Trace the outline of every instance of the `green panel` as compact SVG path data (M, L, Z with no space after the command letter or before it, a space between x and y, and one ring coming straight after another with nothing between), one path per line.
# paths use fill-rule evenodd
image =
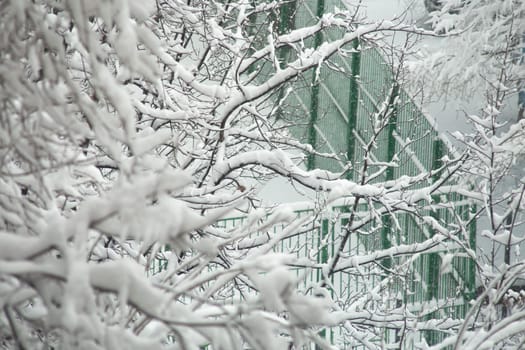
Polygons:
M359 97L358 75L360 75L361 63L361 55L359 51L359 42L356 38L352 43L352 47L355 51L352 53L351 66L351 73L349 91L348 121L346 141L348 143L346 147L347 159L354 162L356 144L354 135L353 133L356 128Z

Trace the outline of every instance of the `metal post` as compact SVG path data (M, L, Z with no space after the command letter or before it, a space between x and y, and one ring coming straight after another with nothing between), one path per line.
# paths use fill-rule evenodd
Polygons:
M323 264L327 264L329 257L328 245L326 243L326 239L329 234L329 220L324 218L321 222L321 229L320 234L318 240L318 247L322 247L319 252L318 259L318 263ZM320 282L325 278L322 275L322 271L318 269L317 272L317 281ZM323 338L327 339L327 331L325 327L319 334ZM318 346L315 347L318 349Z
M356 141L353 133L356 127L357 121L357 116L359 100L359 87L358 80L360 75L361 63L361 54L359 50L359 39L354 39L352 45L354 51L351 56L351 72L349 91L348 123L347 128L347 136L346 140L347 144L346 156L348 161L353 162L355 154L355 145ZM353 172L348 172L347 178L351 179Z
M384 117L389 118L388 127L387 162L391 162L395 154L395 141L394 134L396 127L398 110L396 101L399 95L399 85L394 81L388 103L388 108ZM382 218L381 243L383 249L389 249L392 245L391 238L390 238L392 231L392 220L389 214L385 214ZM389 166L386 170L386 181L394 180L394 168ZM382 262L382 266L389 271L393 263L391 258L386 258Z
M315 149L317 145L317 133L315 129L316 124L318 119L319 97L319 82L316 81L316 74L313 74L312 77L311 98L310 105L310 119L308 125L308 143ZM316 15L318 19L323 15L325 6L324 5L324 0L318 0L317 3ZM315 35L314 42L314 48L318 48L322 44L323 40L323 35L322 31L318 31ZM309 154L307 158L307 169L311 170L316 168L315 155Z
M423 268L427 268L427 286L426 301L432 301L433 299L437 299L439 291L439 282L440 266L441 260L438 253L430 253L428 257L428 266ZM434 170L438 169L442 166L443 148L443 143L437 135L433 143L433 152L432 169ZM429 345L434 345L437 340L437 333L434 331L426 331L425 336ZM438 220L440 216L439 209L431 212L431 216ZM433 182L438 180L440 175L437 173L433 175ZM439 196L433 196L434 203L439 203L440 200ZM427 319L429 320L433 319L433 314L428 314ZM431 231L429 235L434 236L435 232Z

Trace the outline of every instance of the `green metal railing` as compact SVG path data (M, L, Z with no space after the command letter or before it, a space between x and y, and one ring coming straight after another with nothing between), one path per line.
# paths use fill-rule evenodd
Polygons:
M341 53L329 58L329 64L306 72L276 93L275 98L280 104L273 117L289 124L290 133L296 138L312 145L318 152L335 154L337 159L308 154L307 165L309 169L319 168L335 172L347 171L343 176L356 182L375 173L381 174L371 181L376 183L394 180L404 176L413 176L439 168L448 149L429 120L395 79L391 65L387 63L378 49L355 40ZM453 258L451 272L442 274L440 270L443 254L460 252L460 248L449 251L435 251L415 257L386 257L378 263L341 271L330 276L330 284L342 308L348 307L372 286L383 283L389 276L384 272L402 267L403 277L392 277L385 292L394 297L391 303L408 305L414 313L422 310L422 306L437 300L446 304L423 318L429 320L440 317L461 318L466 314L468 303L475 295L475 264L470 258L460 254ZM402 244L409 244L421 242L433 236L434 232L410 214L395 214L398 223L394 223L391 215L385 215L377 222L372 222L351 236L344 248L344 254L356 256ZM315 253L315 263L326 264L334 255L351 214L348 206L332 208L322 213L315 224L303 234L280 242L276 250L295 253L299 257ZM287 1L277 12L250 18L255 42L266 43L266 32L254 28L268 28L268 21L274 21L278 32L285 33L293 29L314 24L321 15L337 6L343 8L341 1L319 0ZM459 219L469 223L473 207L455 192L433 197L434 208L422 208L420 214L433 217L445 226L451 227ZM342 349L355 348L356 344L345 332L344 326L323 330L323 335ZM325 40L333 40L342 35L342 30L334 29L304 40L304 47L317 47ZM421 332L405 343L406 349L423 338L430 344L438 343L445 335L435 331ZM321 269L309 269L305 274L302 287L324 279ZM276 52L282 68L297 54L287 46ZM386 328L376 341L390 343L397 341L398 330ZM226 229L240 226L246 218L232 218L219 221L216 226ZM475 249L475 222L470 225L464 245ZM261 77L273 73L273 65L269 63L257 68ZM357 207L358 214L370 211L369 205L362 201ZM368 146L369 150L367 159L375 162L364 169L365 150ZM311 209L296 212L298 216L314 214ZM379 133L374 126L379 122L385 122ZM435 173L429 182L437 181L440 174ZM282 229L282 225L272 228L274 234ZM428 184L413 184L413 190ZM398 166L384 166L394 161ZM369 148L369 141L375 138L374 144ZM292 92L286 96L285 91L290 88Z

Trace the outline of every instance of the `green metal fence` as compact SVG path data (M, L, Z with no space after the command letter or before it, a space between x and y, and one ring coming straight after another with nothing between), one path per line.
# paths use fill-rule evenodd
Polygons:
M453 319L464 317L469 299L469 276L470 260L459 257L454 257L451 272L443 274L439 273L440 258L443 254L454 253L459 249L448 246L435 250L431 253L417 256L408 255L391 258L390 269L396 273L390 279L377 261L362 264L338 271L331 276L327 287L340 308L344 310L349 310L362 299L373 293L383 297L381 310L393 310L400 306L404 306L421 321L446 318ZM313 218L302 227L303 233L280 241L273 250L294 254L299 258L309 257L310 262L322 265L327 263L334 254L341 239L341 233L348 222L351 213L348 205L329 207L321 213L311 208L296 211L298 219L308 215ZM428 343L435 343L443 338L444 334L437 332L419 332L408 325L407 331L394 327L376 329L376 339L368 339L379 344L397 344L401 332L409 335L404 342L404 349L411 349L425 337ZM365 257L384 248L381 236L365 228L351 236L343 251L346 256L354 258ZM420 242L430 234L429 229L408 215L400 215L399 220L403 230L392 230L392 246ZM345 324L321 330L324 336L340 349L365 349L359 340L349 333ZM295 268L300 279L298 289L304 292L323 281L322 268ZM237 301L247 295L253 295L249 288L239 283L241 290L227 289L215 292L215 300L227 303ZM248 217L234 217L218 221L215 225L225 233L233 232L247 223ZM457 206L456 212L444 208L436 210L443 221L449 220L448 216L458 214L467 220L469 208L457 198L452 198ZM285 225L279 224L260 232L255 233L247 239L254 239L258 236L274 236L286 229ZM166 269L167 260L157 259L153 273ZM436 312L425 315L422 312L435 306ZM367 209L366 205L361 205L358 209L359 213L366 213ZM366 306L374 310L374 301L368 301ZM209 268L214 270L213 263Z
M443 156L448 155L448 148L428 118L396 80L392 64L386 61L379 49L355 40L344 51L329 58L328 64L306 73L283 89L292 90L287 99L279 101L280 107L276 116L290 125L290 132L296 138L313 146L318 152L336 154L337 159L313 155L308 156L307 165L309 169L319 168L337 172L345 171L348 179L358 181L365 175L379 174L371 182L381 182L398 179L403 176L412 176L440 168ZM422 255L413 262L405 283L393 284L392 288L398 288L402 296L401 302L414 305L435 300L442 301L453 300L450 305L428 315L427 319L446 316L462 318L475 292L475 279L474 262L460 253L452 259L452 271L444 275L439 272L445 253L434 252ZM360 250L386 249L397 244L421 242L434 234L432 230L416 222L411 215L396 215L401 228L392 224L390 215L383 216L380 226L380 232L349 241L346 250L349 254L358 254ZM277 30L281 33L313 24L325 13L337 7L345 8L340 0L305 0L288 2L274 18L280 18ZM432 216L444 225L452 225L459 220L469 221L472 208L456 192L434 197L435 207L422 210L422 214ZM342 35L342 30L334 29L304 40L304 47L318 47L323 41L337 39ZM341 220L349 219L341 212L335 222L321 224L322 231L315 233L321 237L328 233L322 230L327 227L332 235L337 236L344 225ZM359 274L345 280L342 275L337 277L340 290L359 290ZM283 65L296 58L294 50L283 48L277 53ZM475 247L475 223L471 223L464 244L472 249ZM445 335L435 332L426 332L424 336L429 344L437 343ZM384 259L384 267L399 266L406 258ZM334 247L324 247L322 257L334 256ZM363 164L367 147L367 158L372 161L363 173ZM380 133L376 132L378 123L384 123ZM395 160L398 166L384 166ZM369 210L364 204L358 208L363 211ZM349 288L345 283L355 283L354 288ZM414 189L426 184L414 184ZM277 98L281 99L285 94L281 92ZM266 74L273 68L268 65ZM252 19L255 25L259 19ZM369 141L374 140L370 148Z
M375 183L398 179L403 176L413 176L441 167L442 158L450 152L429 120L394 78L391 65L384 58L378 49L356 40L342 52L330 58L329 64L307 72L277 93L275 98L280 104L274 116L289 125L290 133L296 138L312 145L318 152L335 154L338 158L309 155L306 167L324 169L335 172L345 171L344 177L358 182L362 178L365 149L370 149L367 157L374 164L367 164L366 175L379 174L371 181ZM415 314L432 304L441 304L435 312L426 314L423 319L463 317L475 292L474 262L456 248L412 256L385 258L378 262L337 272L330 277L331 288L342 308L350 308L354 302L370 291L370 286L386 285L382 291L391 296L392 309L399 305L406 305ZM362 256L398 245L416 243L432 237L433 231L412 215L396 213L397 223L393 223L390 215L381 216L380 222L372 222L350 237L344 248L344 254L351 256ZM282 241L276 250L295 253L298 257L314 255L317 263L324 264L334 255L351 214L349 206L340 206L324 211L304 234ZM266 43L264 31L256 30L273 22L280 33L315 23L318 17L337 6L343 8L341 1L319 0L287 1L279 11L251 18L255 38L259 34L261 43ZM432 216L446 227L460 220L468 222L473 208L456 193L435 195L433 207L422 208L420 214ZM324 335L341 349L358 348L359 342L343 326L325 330ZM424 339L431 345L444 338L445 334L430 331L414 332L411 338L405 341L405 349ZM319 46L324 40L337 38L342 33L338 30L331 30L304 41L305 48ZM381 343L396 343L400 329L378 330L376 342ZM322 280L321 269L308 269L301 287ZM475 249L475 224L471 224L463 240L465 246ZM233 218L220 221L216 224L225 230L242 224L245 218ZM288 47L277 52L282 65L294 58L295 53ZM440 267L447 254L455 254L450 272L442 274ZM368 204L363 202L356 207L357 214L370 212ZM272 64L265 64L258 73L264 76L273 70ZM385 276L385 269L402 272L402 276ZM297 212L298 216L313 214L311 208ZM384 123L381 131L377 133L377 123ZM273 233L279 232L284 227L274 226ZM395 160L398 166L385 166ZM414 184L414 189L425 184Z
M402 305L414 315L421 314L419 321L448 318L453 319L462 318L467 310L467 302L471 299L469 281L470 260L460 257L454 257L450 273L440 274L440 258L443 254L454 253L460 249L448 248L435 249L432 253L415 256L408 255L392 258L390 268L398 274L385 282L385 272L377 261L356 266L336 272L330 277L328 287L341 309L351 309L354 304L371 293L381 294L387 299L382 307L393 310ZM293 253L299 258L309 257L311 262L325 265L335 253L341 238L341 233L350 218L349 205L331 207L319 213L310 208L297 211L298 218L308 215L316 218L303 227L305 233L280 241L274 251ZM347 243L342 253L353 258L365 257L385 248L380 235L369 233L366 227L360 232L356 232ZM402 226L402 231L392 231L395 236L392 240L401 244L419 243L430 234L429 230L410 216L402 215L398 218ZM323 335L340 349L364 349L363 345L353 335L349 334L345 325L323 329ZM404 342L404 349L413 348L415 343L420 343L423 337L429 343L435 343L444 338L444 334L437 332L419 332L409 326L406 334L411 335ZM309 268L295 270L301 276L299 290L305 291L323 280L322 269ZM391 327L377 330L377 337L371 341L386 344L394 344L399 341L400 328ZM458 208L455 213L448 209L437 209L445 222L448 216L458 214L466 218L469 212L469 207L453 197ZM247 218L238 217L221 220L216 225L226 231L235 229L246 223ZM279 224L266 231L255 234L272 235L280 234L285 227ZM368 209L363 204L358 210L363 213ZM433 313L422 314L433 307L437 310ZM224 296L224 300L241 297L237 296ZM368 302L368 306L373 310L373 303Z

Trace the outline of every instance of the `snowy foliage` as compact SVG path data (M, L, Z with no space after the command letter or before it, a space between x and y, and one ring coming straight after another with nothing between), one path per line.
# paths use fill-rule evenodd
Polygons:
M469 115L468 118L473 127L473 131L466 133L455 132L453 135L466 154L465 161L458 172L457 185L463 187L462 194L476 203L476 216L478 221L477 283L477 298L473 303L458 333L452 335L439 344L434 345L431 349L443 349L452 345L461 349L521 349L525 341L525 324L519 321L525 309L523 296L524 284L524 260L519 251L525 238L522 233L525 206L524 149L525 125L523 120L509 123L504 121L496 106L504 106L506 94L500 90L487 90L487 106L477 115ZM490 105L493 97L497 98L494 105Z
M4 348L125 349L198 349L206 345L214 349L282 349L305 346L331 347L320 331L325 326L341 325L353 342L374 349L381 348L381 335L389 328L402 329L400 341L415 330L456 330L461 321L426 317L442 307L411 311L386 288L401 279L418 254L461 244L465 226L443 224L432 216L438 196L450 191L446 185L463 158L442 161L441 168L387 183L378 182L368 169L370 153L392 114L391 103L370 118L377 121L377 132L368 140L359 183L347 180L344 175L303 168L303 154L316 153L311 146L292 140L285 127L271 115L281 87L327 62L331 56L346 52L354 39L374 41L376 32L415 29L393 22L364 23L349 10L323 16L308 26L281 34L272 19L287 2L216 1L62 0L14 0L0 3L0 306L0 343ZM302 257L273 250L282 241L319 227L320 212L342 197L351 212L340 247L325 265L318 262L319 248ZM342 254L350 235L368 230L372 236L388 216L391 227L400 227L396 214L401 212L436 234L422 242L409 242L360 256ZM257 195L260 185L275 175L317 191L321 199L306 216L297 217L290 207L261 208ZM392 266L390 278L383 272L354 299L341 301L329 288L329 277L339 270L362 276L376 274L380 260L407 257L400 266ZM343 34L316 47L305 47L304 41L320 32L338 29ZM319 284L298 288L303 275L294 271L298 267L321 274ZM220 217L246 215L245 224L232 228L215 225ZM295 51L291 62L280 61L279 50L286 47ZM381 173L396 165L394 159L381 167ZM257 13L264 14L262 24L251 21ZM167 262L160 273L155 266L159 260ZM356 212L361 204L369 206L365 214ZM285 228L276 234L272 228L278 224ZM444 262L443 274L452 270ZM442 261L450 263L451 255L445 255Z
M481 86L489 88L501 83L500 88L515 92L524 86L525 70L523 63L523 52L525 44L525 2L518 0L441 0L439 6L431 6L434 11L430 12L428 21L437 33L445 36L441 43L426 48L414 62L415 71L414 77L425 80L427 90L431 84L433 94L449 93L454 96L468 97Z
M478 115L467 115L474 131L464 134L457 132L453 135L468 155L460 173L465 190L464 195L477 203L477 216L479 221L478 272L478 288L479 296L473 305L459 333L442 344L455 344L466 349L520 349L525 342L525 324L518 322L525 309L522 296L524 285L524 260L519 251L525 238L523 235L525 182L523 175L525 160L523 140L525 136L525 120L515 121L517 106L512 106L511 121L500 111L509 107L508 91L497 86L487 89L485 105Z
M520 251L524 238L523 234L525 182L524 173L525 155L524 151L525 125L519 116L519 108L516 103L518 92L525 88L525 2L512 0L490 1L478 0L464 1L444 0L441 7L430 14L430 21L438 32L445 36L442 46L431 49L414 65L416 74L425 79L425 85L437 94L448 93L449 98L477 97L470 103L476 103L477 111L466 111L466 120L471 126L471 131L465 133L455 132L451 134L456 140L459 148L465 152L466 157L458 178L465 190L464 195L477 203L478 231L478 297L459 332L432 349L440 349L452 344L457 349L521 349L525 343L525 326L521 320L525 306L523 302L524 276L523 259Z

